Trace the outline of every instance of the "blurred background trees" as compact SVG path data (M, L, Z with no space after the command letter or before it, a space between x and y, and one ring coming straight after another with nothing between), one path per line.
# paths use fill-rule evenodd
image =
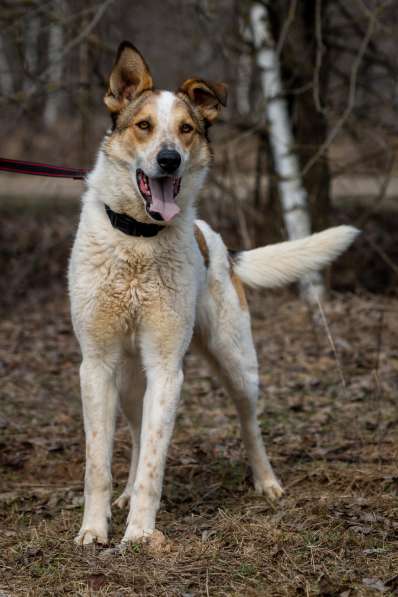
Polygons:
M339 222L355 223L367 232L357 245L355 274L349 263L337 286L352 289L359 285L371 290L391 290L395 287L397 250L393 242L398 184L395 172L398 118L398 4L390 0L279 0L254 2L250 0L144 0L132 3L125 0L89 0L84 4L74 0L3 0L0 9L1 156L44 161L79 167L91 167L109 119L102 101L118 42L128 38L142 51L152 70L157 86L173 89L191 75L227 82L230 90L229 105L211 136L214 144L214 166L203 194L200 213L225 235L230 246L248 247L287 238L286 224L279 196L281 179L272 149L266 101L276 101L265 97L258 46L255 42L252 17L254 5L266 7L276 56L281 72L282 96L286 100L293 141L291 151L297 156L300 180L309 203L311 226L314 231Z

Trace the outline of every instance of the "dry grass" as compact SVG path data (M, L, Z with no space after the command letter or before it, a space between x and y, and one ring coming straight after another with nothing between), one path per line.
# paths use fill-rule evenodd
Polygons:
M124 554L114 549L121 537L126 513L115 510L111 548L80 549L72 543L82 515L83 439L78 383L79 352L70 327L64 273L75 214L58 214L42 235L43 220L36 215L29 218L27 236L21 237L18 251L8 249L23 221L7 217L7 232L3 227L2 272L11 267L14 276L3 278L0 289L4 308L0 324L1 418L1 472L0 595L97 595L194 596L316 595L331 596L392 595L398 592L398 505L397 430L398 332L396 299L371 296L335 296L326 311L341 362L346 388L322 327L315 328L305 308L290 293L251 296L255 338L259 350L264 397L259 405L263 431L275 467L288 492L276 506L254 495L240 440L235 414L227 398L194 355L187 355L187 379L169 458L158 526L169 537L166 546L157 552L133 544ZM129 437L122 419L117 430L114 463L115 497L121 490L128 471ZM18 273L18 284L11 282Z

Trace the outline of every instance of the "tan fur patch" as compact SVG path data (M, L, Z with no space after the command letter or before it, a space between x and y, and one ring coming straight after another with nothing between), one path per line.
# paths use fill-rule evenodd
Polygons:
M194 230L195 238L204 261L205 267L208 268L209 264L209 250L207 245L206 240L204 235L199 227L195 225Z
M245 292L244 287L239 277L233 272L232 262L230 265L230 273L229 271L231 281L234 287L237 294L240 306L242 310L247 311L248 309L248 305Z
M199 79L187 79L180 88L180 91L186 94L189 98L191 102L197 109L201 115L208 123L212 123L218 116L222 106L226 106L227 98L227 89L225 85L221 83L212 83Z

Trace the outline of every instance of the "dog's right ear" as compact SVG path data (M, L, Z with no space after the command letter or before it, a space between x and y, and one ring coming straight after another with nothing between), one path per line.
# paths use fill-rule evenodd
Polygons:
M124 41L119 46L116 58L110 77L108 90L104 98L104 102L111 113L118 113L135 98L144 91L149 90L153 88L153 81L148 67L139 51L129 41Z

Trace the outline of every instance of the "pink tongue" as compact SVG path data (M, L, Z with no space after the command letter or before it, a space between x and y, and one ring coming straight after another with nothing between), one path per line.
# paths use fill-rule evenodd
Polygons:
M149 184L152 197L152 201L150 207L150 212L158 212L164 221L169 221L175 217L180 211L180 209L175 201L174 194L174 185L172 177L156 178L148 178Z

